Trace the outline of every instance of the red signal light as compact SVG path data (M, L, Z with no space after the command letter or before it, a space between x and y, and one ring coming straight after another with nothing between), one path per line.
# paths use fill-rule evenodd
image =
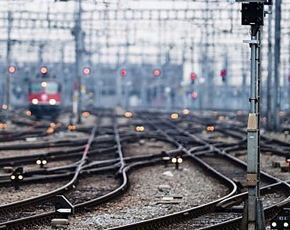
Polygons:
M226 70L221 70L221 76L224 77L225 77L227 73Z
M288 77L288 82L290 82L290 74Z
M198 76L194 73L191 73L190 78L191 76L191 80L195 80L197 77Z
M47 75L48 70L49 69L45 66L42 66L40 69L41 74L45 75L46 73Z
M124 69L123 68L120 72L121 76L126 76L127 75L127 71Z
M198 94L194 92L194 93L191 94L191 96L194 100L195 99L198 97Z
M89 75L91 71L89 67L84 67L83 72L84 75Z
M157 77L161 75L161 71L159 69L155 69L153 72L153 75Z
M16 72L16 67L14 66L9 66L8 69L9 73L12 74Z

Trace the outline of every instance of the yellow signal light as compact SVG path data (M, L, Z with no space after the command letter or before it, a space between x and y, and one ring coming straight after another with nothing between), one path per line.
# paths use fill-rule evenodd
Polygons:
M48 135L49 133L49 135L54 133L54 128L50 127L49 127L46 132Z
M85 117L89 117L90 113L86 111L87 112L83 112L83 116Z
M174 120L178 119L179 116L178 113L172 113L170 117L172 117L170 118Z
M211 132L215 130L215 127L211 125L210 125L206 127L206 131Z
M129 118L133 116L132 112L128 111L126 112L125 112L124 116L127 118Z
M188 115L190 113L189 109L184 109L183 112L184 115Z
M144 126L136 126L135 129L137 132L144 132L145 128Z
M72 125L69 125L68 128L70 131L75 131L76 130L76 126Z
M183 159L182 158L178 158L177 161L180 165L183 161Z

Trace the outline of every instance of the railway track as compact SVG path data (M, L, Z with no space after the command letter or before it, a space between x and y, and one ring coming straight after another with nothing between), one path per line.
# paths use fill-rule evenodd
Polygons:
M246 164L230 155L227 151L245 149L245 137L243 132L234 132L226 128L217 128L218 132L222 133L224 138L230 136L236 139L233 143L215 141L195 135L199 130L192 125L188 130L179 122L171 121L166 118L157 119L153 120L150 114L146 114L126 124L117 125L116 118L111 116L112 125L107 125L95 130L94 134L90 139L90 148L81 145L70 149L66 152L60 152L58 157L54 156L56 160L60 160L66 155L75 156L76 162L70 165L44 170L42 175L37 178L32 175L30 183L34 183L38 180L40 181L46 178L75 178L75 172L79 171L76 181L81 181L80 176L85 177L83 181L90 180L86 176L108 172L112 172L109 178L116 174L120 182L120 186L114 189L106 189L96 195L85 188L83 192L88 199L81 197L77 199L75 194L82 193L82 190L71 190L70 197L76 204L76 212L87 210L92 206L99 205L125 192L128 187L128 177L127 173L133 169L148 165L162 163L162 157L180 155L198 165L206 171L208 175L213 175L230 188L227 196L205 204L179 212L128 225L116 227L111 229L161 229L164 225L168 229L174 229L183 228L181 222L185 222L190 226L203 229L229 229L237 227L240 223L241 217L242 203L246 197L245 186ZM289 188L288 183L265 173L261 173L261 185L266 187L261 192L262 198L267 200L265 212L268 219L278 210L278 203L281 207L288 205L287 199ZM133 144L141 140L142 146L147 138L149 144L152 139L172 144L176 148L172 150L168 149L162 153L150 154L143 153L137 156L132 153L124 157L125 143ZM9 229L37 222L48 221L55 217L55 211L46 211L46 205L41 201L44 212L41 214L4 222L0 226ZM141 123L146 126L146 132L134 134L134 127ZM34 159L28 159L22 158L13 160L30 164ZM280 154L288 146L284 144L282 149L277 149ZM40 170L36 170L30 174L35 176ZM274 200L272 194L276 194L278 198ZM85 159L82 151L87 151ZM99 140L98 136L103 136ZM267 140L269 144L272 140ZM264 147L269 150L268 146ZM220 166L227 165L227 167Z
M237 221L228 221L233 224L226 227L230 229L233 227L238 229L241 221L241 209L239 209L239 213L232 212L225 212L225 205L223 208L223 213L212 213L216 210L221 207L218 202L217 206L210 210L206 210L208 204L201 207L191 209L184 212L181 212L133 224L120 227L112 228L113 229L162 229L162 226L167 225L166 229L178 229L176 224L173 228L168 227L175 222L179 222L190 219L190 227L199 228L205 229L218 227L222 221L222 223L227 222L229 216ZM199 139L197 137L174 125L170 124L166 121L167 125L171 126L175 126L178 131L191 137L196 142L204 143L208 149L209 149L216 154L212 158L208 155L208 151L204 151L203 153L196 153L193 155L183 148L183 151L195 159L197 157L201 164L206 165L207 168L213 171L221 171L223 175L228 175L236 177L237 175L239 179L233 179L237 183L236 187L240 186L245 187L241 183L246 174L246 164L227 155L225 152L218 149L214 146ZM261 192L264 197L274 192L277 193L283 191L281 195L280 199L273 201L274 204L287 201L289 194L289 185L286 183L265 173L262 173L263 182L262 185L269 185ZM240 204L245 198L247 193L242 193L226 200L232 205L233 203ZM222 170L221 165L229 165L229 161L234 161L234 165L239 165L242 169L240 173L236 174L236 167L231 169L227 167ZM276 207L270 204L270 206L266 210L267 217L269 218L269 213L273 213ZM214 170L206 163L213 163L214 161L214 166L220 166ZM203 158L207 158L207 162L201 161ZM220 161L216 162L217 153ZM223 226L219 229L223 229L226 226L221 224ZM213 214L202 215L205 213L211 213ZM168 134L163 132L164 136ZM214 159L209 162L208 159ZM167 129L163 127L163 131ZM237 201L237 196L240 200ZM208 226L213 224L213 227ZM211 221L208 221L210 217ZM225 163L225 158L227 159ZM204 211L198 209L200 208Z

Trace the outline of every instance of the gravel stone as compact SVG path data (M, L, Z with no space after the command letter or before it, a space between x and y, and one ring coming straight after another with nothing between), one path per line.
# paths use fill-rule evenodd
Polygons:
M205 203L226 195L227 191L226 187L220 184L214 179L204 175L204 172L190 162L186 161L181 166L182 170L176 170L172 167L170 169L160 165L151 167L142 168L132 172L130 176L131 185L129 190L126 194L114 201L109 202L99 207L96 207L92 212L81 215L77 214L74 218L71 218L69 229L105 229L110 227L123 225L136 222L147 219L179 211ZM171 194L182 196L180 203L176 204L156 204L157 195L165 195L157 190L161 184L165 184L171 186ZM172 171L173 177L167 177L163 175L164 171Z

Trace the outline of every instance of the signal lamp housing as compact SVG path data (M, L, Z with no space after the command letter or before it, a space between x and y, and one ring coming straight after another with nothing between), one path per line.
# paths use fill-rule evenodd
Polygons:
M127 118L129 118L133 116L132 112L128 111L126 112L125 112L124 116Z
M179 118L179 117L178 113L172 113L170 116L172 120L175 120Z
M159 69L155 69L154 71L153 69L153 74L156 78L157 77L161 75L161 71Z
M46 66L42 66L40 69L40 73L44 75L46 75L48 72L48 68Z
M10 66L8 67L8 71L10 74L14 74L16 71L16 67L14 66Z
M215 129L216 128L212 125L208 125L206 128L206 131L209 132L213 132Z
M144 132L145 131L145 127L141 125L139 125L135 127L135 130L138 132Z

